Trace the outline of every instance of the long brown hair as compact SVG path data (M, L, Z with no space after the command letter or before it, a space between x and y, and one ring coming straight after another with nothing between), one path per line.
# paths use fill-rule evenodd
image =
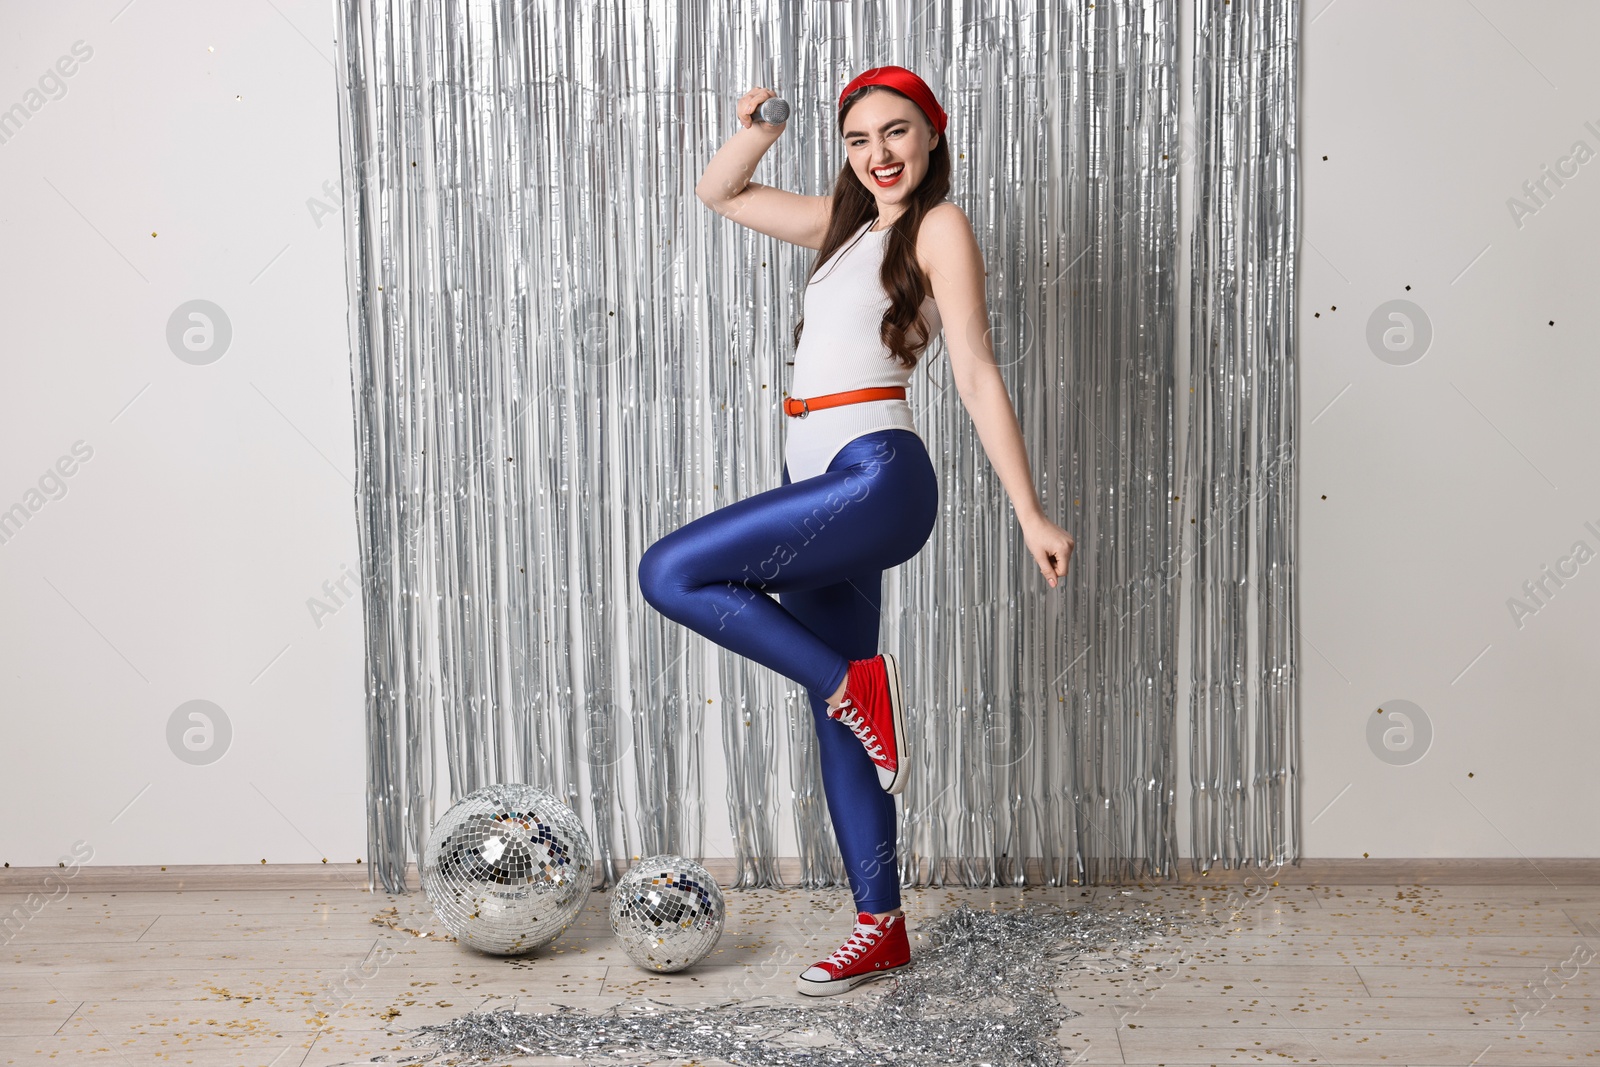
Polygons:
M951 166L947 140L942 134L937 145L929 152L927 173L907 201L904 210L891 225L879 277L891 301L882 318L880 337L893 358L905 366L914 367L930 342L929 325L921 314L921 304L929 294L927 282L915 258L917 234L926 212L945 199L949 190ZM806 284L855 231L878 215L874 198L846 160L835 181L830 224L806 279ZM884 91L910 99L889 86L869 85L858 89L843 101L837 119L841 138L846 114L867 92ZM802 316L793 329L793 344L798 345L804 323ZM916 341L907 336L915 325Z

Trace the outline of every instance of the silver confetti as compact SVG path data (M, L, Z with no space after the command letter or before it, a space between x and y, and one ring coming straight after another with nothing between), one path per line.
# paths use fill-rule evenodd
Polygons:
M634 997L594 1015L561 1004L553 1013L524 1013L508 1009L470 1013L447 1023L422 1026L409 1031L411 1045L435 1050L422 1061L444 1056L448 1064L520 1054L582 1057L640 1055L717 1058L744 1067L822 1067L840 1063L894 1067L1057 1067L1073 1061L1056 1036L1063 1023L1081 1014L1063 1005L1055 992L1075 974L1127 970L1141 948L1181 930L1172 918L1144 905L1116 911L1038 903L1014 910L980 910L963 903L923 925L911 968L826 1004L796 1003L788 998L760 998L687 1008ZM1220 919L1185 915L1185 923L1216 926Z

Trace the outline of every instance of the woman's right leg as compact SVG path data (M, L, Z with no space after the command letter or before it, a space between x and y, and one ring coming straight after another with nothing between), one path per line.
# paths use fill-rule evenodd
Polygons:
M845 445L826 472L737 501L675 529L650 546L641 558L637 575L644 598L665 615L730 650L769 667L825 701L846 677L849 659L823 638L835 624L825 617L802 623L772 596L836 585L850 576L879 573L914 556L926 542L937 516L938 482L920 437L898 428L865 435Z

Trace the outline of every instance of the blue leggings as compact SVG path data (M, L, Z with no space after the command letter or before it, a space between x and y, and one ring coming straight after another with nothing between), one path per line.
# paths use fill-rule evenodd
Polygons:
M639 580L644 598L664 615L728 649L773 669L807 689L816 729L825 796L857 909L879 913L900 907L895 798L881 789L874 764L848 726L826 715L827 700L845 679L849 661L877 655L883 571L915 557L930 536L938 513L938 480L922 440L914 431L896 428L863 434L844 445L822 474L791 483L786 464L781 486L735 502L681 526L648 547L639 564Z

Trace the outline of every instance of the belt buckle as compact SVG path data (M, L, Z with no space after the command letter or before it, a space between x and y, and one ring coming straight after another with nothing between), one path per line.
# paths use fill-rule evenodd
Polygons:
M809 409L808 398L803 398L799 400L802 410L794 417L803 418L809 414Z

